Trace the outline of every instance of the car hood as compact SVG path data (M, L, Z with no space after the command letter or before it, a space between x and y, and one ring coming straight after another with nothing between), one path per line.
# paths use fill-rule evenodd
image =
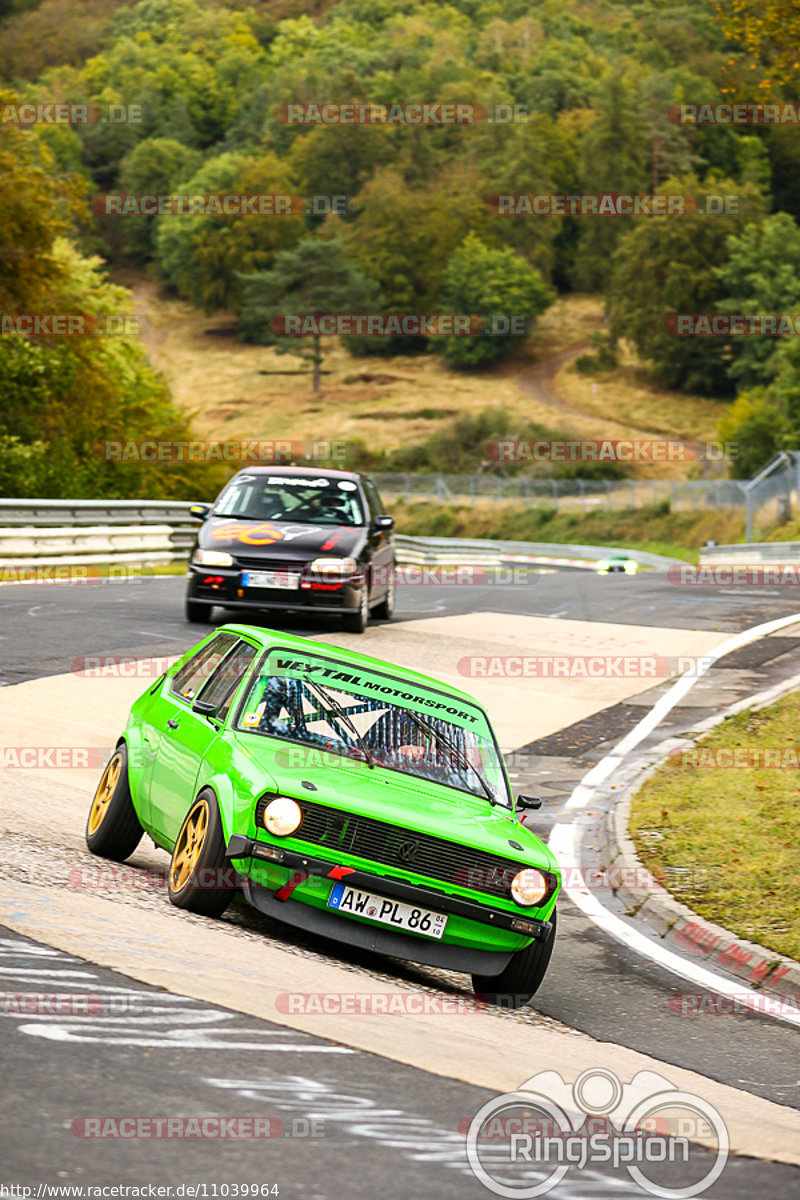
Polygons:
M272 521L251 521L222 517L209 517L198 533L198 546L206 550L227 551L235 556L257 557L261 554L268 559L283 558L294 561L309 560L320 554L358 557L367 537L363 528L331 525L319 525Z
M305 767L286 766L287 751L298 746L264 739L261 735L237 731L235 735L240 744L271 778L277 791L303 801L322 804L398 825L411 831L443 838L488 853L531 864L558 873L558 864L552 852L533 832L514 819L510 810L446 786L378 766L371 768L365 763L318 752L325 765L321 766L312 761ZM523 849L516 850L508 844L515 840ZM303 786L304 782L314 784L314 791Z

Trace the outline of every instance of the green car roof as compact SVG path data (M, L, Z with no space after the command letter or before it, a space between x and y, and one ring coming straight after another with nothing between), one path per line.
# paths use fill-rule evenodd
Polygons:
M237 623L221 625L215 632L229 632L257 639L264 646L277 641L288 648L307 653L324 649L346 662L364 667L375 667L401 675L404 679L414 681L440 691L445 691L456 698L470 702L485 711L484 707L469 693L454 687L438 679L405 667L355 651L346 649L334 644L323 643L301 636L288 634L281 631Z

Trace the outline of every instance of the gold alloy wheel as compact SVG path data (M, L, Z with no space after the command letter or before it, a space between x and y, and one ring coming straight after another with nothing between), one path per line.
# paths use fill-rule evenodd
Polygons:
M88 834L95 834L104 819L121 773L122 761L122 753L117 750L107 765L96 791L88 819Z
M204 844L208 826L209 808L206 799L199 799L190 811L182 828L173 855L170 871L170 886L173 893L178 893L184 886L195 868Z

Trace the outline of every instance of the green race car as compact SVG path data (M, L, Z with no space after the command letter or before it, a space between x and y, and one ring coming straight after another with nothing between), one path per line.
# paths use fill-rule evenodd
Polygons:
M380 953L470 973L475 991L494 1003L526 1003L542 981L553 949L560 875L553 853L521 822L521 810L540 806L536 799L511 796L506 768L485 710L470 696L423 675L357 653L278 632L233 623L219 628L185 655L139 697L98 786L87 820L86 839L91 852L120 862L133 853L144 831L170 855L168 894L175 905L203 915L220 915L239 890L256 909L290 925Z

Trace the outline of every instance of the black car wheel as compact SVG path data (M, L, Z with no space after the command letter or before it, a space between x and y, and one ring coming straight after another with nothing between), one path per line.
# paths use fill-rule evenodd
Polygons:
M85 836L87 846L91 853L118 862L124 861L136 849L143 835L143 830L133 805L128 780L127 761L127 746L123 743L117 748L106 766L94 796L87 821Z
M489 1003L510 1008L519 1008L528 1002L541 985L547 970L554 946L556 931L556 910L550 917L551 931L544 940L532 942L529 946L513 955L506 969L497 976L472 975L473 988L476 995Z
M207 603L197 601L187 596L185 606L185 613L187 621L194 624L200 623L207 624L211 624L213 606Z
M361 592L359 607L357 611L346 615L343 621L343 629L348 632L360 634L364 633L367 627L369 619L369 587L367 578L365 577Z
M233 867L226 859L224 838L216 795L207 787L200 793L184 819L173 849L168 875L168 896L173 905L198 914L214 917L221 915L234 896L236 889L232 884L235 874Z
M384 598L373 610L374 616L382 620L389 620L393 616L395 605L396 583L396 573L393 565L390 575L386 594Z

